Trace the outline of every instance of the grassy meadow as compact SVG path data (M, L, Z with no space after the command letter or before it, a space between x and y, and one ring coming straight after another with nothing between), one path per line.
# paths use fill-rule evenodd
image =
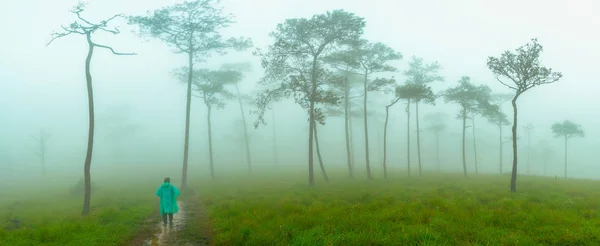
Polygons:
M46 185L35 188L31 185L23 187L16 187L11 193L1 194L3 199L0 203L0 245L20 246L43 245L79 246L84 245L127 245L139 231L142 226L156 211L158 202L154 196L155 189L160 185L160 179L159 182L138 183L134 186L125 182L107 182L98 181L96 186L92 190L92 213L86 217L81 217L83 195L70 195L70 188L77 182L67 183L46 182Z
M206 206L216 245L484 245L600 245L600 217L598 213L600 206L600 182L587 180L564 180L552 178L519 176L517 194L509 193L509 176L489 175L472 175L468 179L459 174L436 174L426 173L424 177L406 177L406 174L392 174L387 181L381 178L371 181L361 178L353 181L348 179L342 171L331 175L331 183L325 184L318 172L314 175L318 182L314 188L308 188L306 175L304 171L301 175L290 175L276 174L251 177L244 176L226 177L194 184L199 190L199 201L191 206ZM197 221L205 220L203 214L187 217L190 223L183 236L191 240L198 240L198 232L206 229L206 225Z

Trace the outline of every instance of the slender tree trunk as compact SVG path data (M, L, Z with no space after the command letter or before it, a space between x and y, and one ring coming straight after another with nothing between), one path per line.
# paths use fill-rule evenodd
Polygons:
M415 103L415 107L416 111L415 112L417 136L417 146L418 162L419 172L419 176L422 176L422 165L421 154L420 139L420 135L419 116L419 103L417 100Z
M564 178L567 179L567 157L568 153L567 150L568 142L568 138L566 135L564 138L564 150L565 154L564 159Z
M383 142L384 140L383 147L383 164L382 162L384 178L387 178L387 168L386 164L387 156L387 128L389 116L389 106L386 106L386 114L384 124L384 131Z
M503 170L503 132L502 125L500 124L498 125L499 131L499 147L499 172L502 176Z
M367 175L368 179L372 179L372 177L369 159L370 159L369 154L369 140L368 135L367 104L367 94L368 96L367 89L368 76L366 72L364 75L364 81L363 85L364 89L363 106L363 111L364 117L363 115L364 123L365 151L366 167Z
M407 112L407 162L408 172L408 176L411 176L411 163L410 152L410 103L411 105L410 100L409 98L407 101L406 114Z
M82 215L89 215L91 208L91 163L93 150L94 136L95 119L94 110L94 102L92 81L92 77L90 69L91 61L93 54L94 46L91 40L91 33L87 32L86 36L89 48L85 63L86 85L87 86L88 102L89 123L88 136L87 150L86 157L84 163L84 193L83 208Z
M467 117L466 113L467 113L465 108L463 108L462 113L463 122L462 123L462 156L463 172L465 177L467 177L466 154L466 143L465 145L466 137L466 117Z
M322 174L326 182L329 182L329 179L325 168L323 163L322 156L320 150L318 137L317 130L317 126L316 123L313 130L314 132L314 137L316 150L319 163Z
M276 128L275 121L276 117L275 109L273 108L271 109L272 117L272 136L273 148L273 152L274 164L277 165L278 165L278 156L276 132Z
M436 139L436 160L438 172L441 172L440 152L439 150L440 134L441 133L437 132L435 133Z
M475 173L478 174L478 160L477 155L476 140L475 123L475 116L473 113L472 120L472 129L473 145L474 155L475 169Z
M348 80L346 77L344 88L344 119L345 135L346 153L348 169L350 178L354 179L354 172L352 164L351 150L350 145L349 121L349 89Z
M517 99L519 94L516 94L512 101L511 101L513 109L513 122L512 131L513 153L513 162L512 166L511 183L511 192L516 192L517 172L518 163L517 165L518 158L517 145L517 122L518 124L517 117L518 114L516 101Z
M209 156L209 160L211 176L213 180L215 179L214 168L213 149L212 142L212 133L211 114L212 108L211 106L207 104L207 117L208 137Z
M253 172L252 171L251 158L251 154L250 150L248 133L244 109L240 94L239 88L237 84L235 86L238 101L240 109L242 119L244 134L244 139L246 154L246 161L249 173Z
M389 108L398 102L400 98L396 98L390 105L386 105L386 114L384 124L383 144L383 166L384 178L387 178L387 162L386 164L387 158L387 129L389 117Z
M309 181L309 186L312 187L314 186L314 169L313 165L314 163L313 142L315 125L315 116L314 112L315 108L315 100L317 92L317 80L316 76L317 62L317 56L313 57L311 76L311 89L310 93L309 114L309 128L308 151Z
M355 158L354 145L354 135L353 120L351 108L351 105L349 105L348 110L349 119L348 117L349 128L349 134L350 140L349 138L350 146L350 150L351 156L350 154L351 160L351 164L353 171L355 166L354 163Z
M192 87L193 73L193 53L189 51L188 56L188 76L186 98L186 111L185 128L184 145L183 162L182 177L181 190L184 190L187 186L187 173L188 167L189 145L190 122L191 102Z

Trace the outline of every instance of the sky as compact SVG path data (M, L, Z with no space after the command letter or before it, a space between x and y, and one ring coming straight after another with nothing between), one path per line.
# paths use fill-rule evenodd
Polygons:
M461 76L470 76L474 83L487 85L497 92L511 92L497 82L486 66L487 56L499 56L504 50L512 50L536 37L544 47L542 64L564 74L558 83L531 89L519 99L519 117L521 125L532 123L535 127L533 134L535 140L546 139L554 146L561 157L561 140L551 138L550 127L555 122L570 120L582 125L586 133L585 139L572 139L571 164L585 176L600 176L600 172L593 170L599 158L592 153L600 147L599 135L600 115L597 110L600 77L597 72L597 59L600 55L600 14L600 2L593 0L530 0L526 1L436 0L332 0L324 1L258 0L252 1L222 0L224 11L234 14L236 23L222 32L224 36L242 36L251 38L255 47L266 48L272 41L268 34L287 18L306 18L335 9L344 9L366 19L365 38L374 41L383 42L403 54L404 59L393 64L404 71L411 55L421 57L428 61L438 61L443 67L444 81L433 86L438 90L454 86ZM4 0L0 9L0 20L3 36L0 42L0 159L7 163L32 162L30 136L42 127L52 129L55 152L54 164L82 162L87 130L87 98L85 92L84 61L87 49L84 37L74 35L59 39L47 46L51 32L74 20L74 15L68 11L77 1ZM96 50L92 63L97 114L110 116L111 106L128 105L134 108L129 118L145 126L145 133L135 139L147 143L171 143L163 149L162 162L180 161L185 107L185 88L170 75L170 71L186 64L185 56L172 53L172 49L158 41L139 37L122 21L114 21L121 31L120 35L100 34L93 37L96 42L111 46L121 52L137 52L138 56L114 56L106 50ZM91 0L84 14L90 20L101 20L118 13L137 15L180 1L152 0L143 1L123 0ZM295 147L294 142L284 140L305 135L305 116L298 106L291 103L282 103L277 108L281 149ZM214 68L225 62L252 62L254 69L240 86L247 94L257 90L253 83L262 76L259 60L248 51L224 56L215 55L199 66ZM215 118L216 130L223 136L231 135L236 123L232 119L237 112L235 107L229 107ZM205 134L202 105L196 102L193 106L193 133ZM425 106L424 112L445 111L454 116L458 109L455 105ZM192 155L204 159L205 139L191 140L198 147ZM403 111L399 106L391 121L399 125L404 123ZM495 136L494 127L482 125L482 136ZM391 133L398 135L397 143L401 146L403 127L399 127ZM304 158L305 152L285 155L288 159ZM258 129L256 136L268 137L269 129ZM510 104L503 105L504 112L511 112ZM402 83L402 73L395 75ZM144 149L138 149L137 155L144 153Z

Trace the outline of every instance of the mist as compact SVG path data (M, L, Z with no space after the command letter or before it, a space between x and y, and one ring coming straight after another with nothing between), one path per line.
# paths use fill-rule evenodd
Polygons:
M251 155L252 175L290 173L304 177L307 173L309 122L308 112L290 98L273 101L264 112L265 124L254 127L257 116L256 98L266 87L258 83L266 76L256 49L266 51L275 40L268 35L288 18L306 18L339 8L364 18L366 24L362 38L384 44L401 54L402 58L388 62L397 71L372 74L371 78L394 78L396 85L404 84L411 57L423 58L424 63L438 62L441 67L439 74L444 81L430 83L431 89L437 95L457 85L463 76L469 76L472 84L488 86L492 94L515 94L512 90L500 83L486 64L489 56L498 57L505 51L512 51L536 38L543 47L540 59L543 65L563 75L558 82L535 87L518 98L518 175L560 177L564 175L564 140L552 134L552 125L567 120L580 124L586 136L569 139L568 162L568 179L600 179L597 154L600 119L596 109L600 99L594 95L599 89L596 57L600 57L600 36L596 30L600 23L600 2L591 0L571 1L514 0L498 2L466 0L383 1L334 0L326 1L254 1L222 0L223 13L232 13L234 23L218 32L225 38L240 37L251 39L252 47L240 51L230 50L225 54L212 53L193 65L199 69L219 69L225 64L247 63L251 69L242 73L238 86L245 99L243 103ZM88 101L84 66L88 47L84 36L75 34L52 41L51 33L77 19L69 10L77 1L7 0L1 4L0 17L3 33L0 49L0 182L3 186L18 183L31 191L43 191L42 184L55 182L69 187L82 178L88 138ZM91 63L96 122L91 169L92 181L100 185L116 181L127 183L127 178L141 182L171 177L174 183L181 183L185 128L186 81L181 81L172 71L188 65L187 55L174 53L174 48L155 38L139 34L139 28L118 17L109 24L121 32L117 35L105 32L93 33L93 40L121 52L136 52L131 56L116 56L108 50L96 48ZM460 106L438 96L435 105L421 103L419 107L421 157L423 172L462 173ZM228 98L221 109L215 106L211 111L214 179L248 174L243 125L237 98ZM398 179L407 177L407 144L411 144L411 175L418 176L415 117L411 111L410 141L407 142L406 101L401 100L390 108L387 129L387 169ZM207 108L200 98L191 96L188 178L191 182L210 180ZM469 175L474 173L474 141L477 145L478 174L499 174L498 127L476 114L476 138L472 137L471 118L466 129L466 162ZM347 163L343 115L325 115L323 125L317 123L322 159L327 170L346 176ZM368 119L370 172L378 179L383 177L383 136L386 105L395 99L394 93L368 92ZM157 1L104 0L89 2L83 14L88 20L100 21L118 13L128 16L145 16L148 12L182 1ZM355 177L365 178L365 149L363 117L357 116L351 119L352 158ZM499 110L507 115L511 124L504 126L502 175L511 173L513 155L510 137L513 110L509 101L499 105ZM436 160L436 138L424 117L437 113L445 115L439 145L440 167ZM362 112L362 86L352 87L351 111ZM45 139L43 162L40 154L42 135ZM315 153L315 178L321 179ZM225 90L235 94L234 86L226 85ZM534 126L526 132L525 125Z

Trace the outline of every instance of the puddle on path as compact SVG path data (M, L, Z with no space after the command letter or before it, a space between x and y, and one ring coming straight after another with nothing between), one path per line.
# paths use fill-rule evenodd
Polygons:
M171 237L176 232L182 229L184 225L185 221L185 214L186 216L185 206L182 201L178 201L179 209L178 213L173 216L173 223L171 224L167 223L167 225L163 225L162 219L159 218L159 223L155 226L157 226L157 232L152 239L148 239L144 242L143 246L159 246L172 245L175 243L175 239Z

